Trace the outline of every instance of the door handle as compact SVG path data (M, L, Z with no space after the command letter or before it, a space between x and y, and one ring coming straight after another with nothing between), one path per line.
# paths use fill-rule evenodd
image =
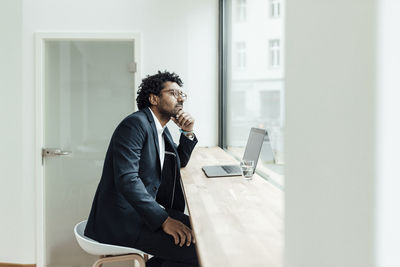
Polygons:
M42 148L42 163L43 165L44 157L57 156L59 156L68 155L72 153L72 151L65 151L60 148Z

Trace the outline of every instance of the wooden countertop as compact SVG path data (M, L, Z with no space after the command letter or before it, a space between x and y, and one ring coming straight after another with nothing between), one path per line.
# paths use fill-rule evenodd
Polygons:
M207 165L230 164L239 164L234 158L219 147L210 148L196 148L193 152L189 163L186 167L181 169L182 182L193 229L197 240L197 250L202 267L229 266L264 266L279 267L283 265L283 192L256 174L251 181L247 181L240 177L207 178L200 167Z

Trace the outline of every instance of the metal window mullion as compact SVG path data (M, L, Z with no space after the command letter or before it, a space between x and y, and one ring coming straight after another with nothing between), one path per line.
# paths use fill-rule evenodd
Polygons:
M226 148L226 122L227 108L226 101L227 103L226 94L226 78L227 60L226 55L227 51L226 32L226 0L219 0L219 30L218 37L219 35L218 44L218 92L219 90L218 97L219 95L218 104L219 102L218 113L218 146L222 148Z

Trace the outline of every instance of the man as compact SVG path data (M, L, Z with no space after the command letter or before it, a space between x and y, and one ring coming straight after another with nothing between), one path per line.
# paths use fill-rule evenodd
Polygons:
M86 236L103 243L127 246L139 249L154 256L145 265L149 267L156 266L198 266L194 243L195 239L191 229L188 216L183 213L185 204L180 181L180 168L186 166L197 140L193 133L194 119L182 109L187 96L181 91L182 81L176 73L160 72L156 74L145 78L139 87L137 99L138 111L125 118L117 127L111 139L105 159L102 176L95 195L85 231ZM175 145L166 124L171 118L181 129L179 146Z

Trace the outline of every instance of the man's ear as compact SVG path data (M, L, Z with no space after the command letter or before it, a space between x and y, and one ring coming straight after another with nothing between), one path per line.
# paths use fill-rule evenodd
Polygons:
M159 97L154 94L150 94L149 97L149 101L151 105L156 105L154 106L158 105L159 101Z

